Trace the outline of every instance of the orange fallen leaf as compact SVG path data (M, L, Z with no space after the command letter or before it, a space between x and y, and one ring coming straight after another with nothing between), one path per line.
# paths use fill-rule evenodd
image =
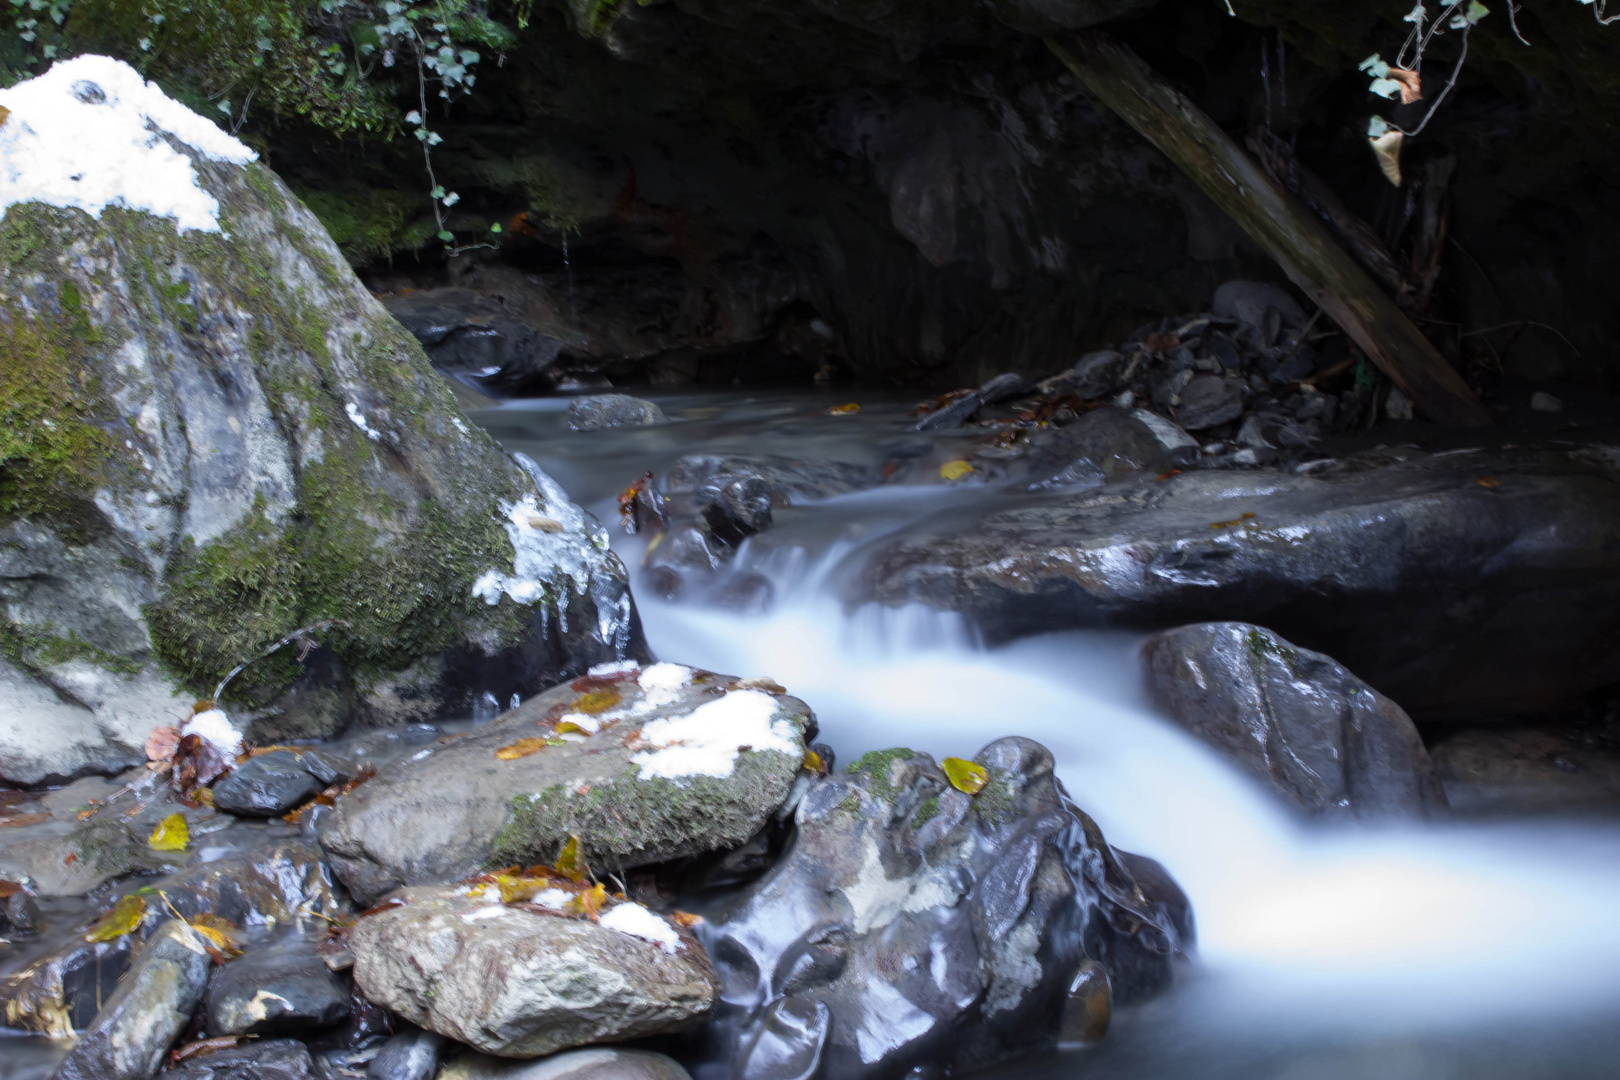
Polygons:
M678 926L684 929L690 929L704 923L704 919L701 915L678 910L671 913L671 917Z
M500 760L513 760L529 756L542 750L550 743L548 739L541 737L525 737L513 743L495 750L495 756Z
M146 741L144 750L147 760L157 762L172 760L180 739L180 733L177 727L163 726L153 729Z
M1241 525L1245 522L1253 519L1257 516L1252 512L1244 512L1240 517L1226 521L1216 522L1212 522L1209 527L1213 529L1221 529L1233 527Z
M806 749L801 762L801 769L813 772L819 776L826 776L828 771L820 754L814 750Z
M574 710L587 715L598 715L619 704L622 700L622 696L616 688L606 687L588 692L580 696L572 705Z
M958 790L970 795L976 794L984 788L989 779L988 770L983 766L968 760L952 757L947 757L941 762L942 768L951 784Z
M607 900L606 888L601 882L591 888L582 891L569 901L566 909L571 913L584 915L594 920L598 919Z
M861 411L861 406L857 403L852 402L836 406L829 409L829 414L834 415L847 415L856 414Z
M46 822L52 818L48 812L36 812L10 816L0 816L0 828L22 827Z
M1475 479L1475 483L1484 488L1493 489L1501 486L1502 482L1500 479L1489 477L1481 477Z

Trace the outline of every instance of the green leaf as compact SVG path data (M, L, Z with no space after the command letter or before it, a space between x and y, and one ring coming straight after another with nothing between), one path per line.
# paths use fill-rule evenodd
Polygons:
M446 243L451 243L454 239L454 234L447 230L442 230L437 233L437 238Z

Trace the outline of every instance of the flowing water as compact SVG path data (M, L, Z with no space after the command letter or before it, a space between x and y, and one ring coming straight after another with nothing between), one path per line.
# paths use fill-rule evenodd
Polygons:
M859 416L828 416L831 397L735 394L658 395L671 425L576 434L567 430L563 400L516 402L478 417L509 450L526 452L607 523L632 576L649 644L659 657L739 675L771 675L815 708L826 740L846 763L866 750L898 745L966 757L1000 735L1023 734L1050 747L1067 788L1117 845L1161 860L1191 896L1198 923L1199 945L1169 995L1116 1015L1113 1032L1096 1047L1070 1047L997 1075L1132 1078L1347 1078L1614 1077L1620 1070L1620 825L1532 820L1515 824L1330 828L1300 825L1257 786L1151 712L1138 686L1135 637L1103 632L1051 634L988 650L953 616L928 610L849 606L845 589L875 539L925 520L949 523L1019 496L983 486L894 486L779 511L772 529L746 542L725 575L763 575L774 598L764 613L659 599L638 577L645 539L618 530L613 495L647 469L659 474L685 453L777 454L879 465L911 440L900 402L869 402Z

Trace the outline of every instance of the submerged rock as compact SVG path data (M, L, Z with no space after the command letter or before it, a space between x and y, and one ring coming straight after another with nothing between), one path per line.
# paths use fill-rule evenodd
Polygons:
M848 1078L900 1076L912 1068L968 1069L1036 1050L1056 1039L1070 991L1087 960L1103 965L1113 1002L1139 1000L1169 983L1172 956L1192 943L1191 917L1185 898L1156 864L1112 851L1097 828L1059 790L1048 750L1016 736L991 743L974 758L983 788L969 796L928 755L900 749L871 753L810 789L798 808L796 842L767 875L710 918L702 932L725 990L713 1024L714 1055L732 1075L764 1080L833 1076ZM968 788L976 771L948 761Z
M300 1042L289 1039L275 1039L252 1042L232 1049L217 1050L187 1061L175 1069L162 1074L165 1080L317 1080L321 1077L308 1049Z
M366 1075L372 1080L433 1080L439 1073L440 1060L446 1046L446 1039L436 1032L402 1024L407 1029L398 1031L368 1065Z
M1428 454L1413 450L1369 452L1300 474L1191 472L1088 492L1026 496L1020 503L970 518L937 518L880 543L849 598L895 605L914 602L960 612L991 642L1071 627L1161 628L1215 618L1263 624L1300 646L1327 653L1419 717L1542 709L1620 678L1620 547L1620 475L1596 449L1526 448Z
M1261 627L1240 623L1204 623L1166 631L1149 638L1141 653L1148 699L1161 711L1298 808L1320 817L1449 817L1448 801L1415 726L1401 708L1325 655L1298 648Z
M734 846L750 838L789 794L814 725L809 708L796 698L742 684L728 677L663 663L646 669L625 663L552 689L479 729L438 743L394 763L341 801L321 826L320 840L338 874L358 899L367 903L401 885L459 880L492 865L550 863L570 836L577 835L592 866L617 870Z
M156 1074L166 1052L185 1027L204 992L211 964L205 941L180 920L167 920L141 948L131 967L53 1075L53 1080L144 1080Z
M391 894L392 906L358 920L351 935L355 983L367 997L416 1024L486 1052L507 1057L535 1057L573 1046L678 1031L702 1017L713 1005L718 989L709 961L695 939L640 908L669 938L658 942L608 926L614 907L599 922L535 908L503 905L493 888L416 886Z
M661 1054L646 1051L610 1048L592 1048L565 1052L535 1061L508 1061L477 1054L464 1055L446 1066L438 1080L690 1080L689 1074L673 1059Z
M634 635L624 572L594 528L469 422L416 343L361 285L318 221L251 152L174 102L135 123L164 129L174 198L192 208L186 222L116 205L99 213L36 201L9 206L0 225L0 427L10 432L0 508L0 614L10 646L0 662L0 780L27 784L138 765L151 730L175 723L230 670L305 623L328 622L343 709L303 711L339 727L357 711L376 724L423 719L461 707L469 678L500 695L535 692L565 671L622 655ZM75 110L128 110L143 83L133 69L104 58L78 57L6 93L55 87L52 122L76 122ZM295 683L292 665L256 664L231 689L269 707ZM536 546L514 511L569 524ZM512 586L489 602L473 589L482 574L511 571ZM85 63L100 97L73 97ZM24 186L44 161L21 156ZM389 694L385 688L403 679L409 694Z
M654 402L620 394L601 394L575 398L568 407L568 420L571 430L583 432L630 426L644 426L665 423L669 420Z
M213 786L213 796L215 809L242 816L267 817L278 816L308 800L327 786L306 767L298 754L289 750L278 750L251 758Z
M347 983L330 971L313 947L301 942L257 948L223 966L211 977L205 999L209 1035L246 1034L303 1034L334 1025L350 1015L350 992Z

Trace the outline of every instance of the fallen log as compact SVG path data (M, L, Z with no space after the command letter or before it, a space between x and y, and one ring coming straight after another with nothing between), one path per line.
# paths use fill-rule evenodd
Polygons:
M1076 74L1093 94L1163 152L1282 267L1287 276L1330 316L1386 375L1432 419L1451 426L1483 426L1492 423L1491 415L1461 377L1358 263L1343 250L1327 227L1256 163L1198 107L1153 72L1135 53L1103 31L1092 30L1046 39L1047 46Z

